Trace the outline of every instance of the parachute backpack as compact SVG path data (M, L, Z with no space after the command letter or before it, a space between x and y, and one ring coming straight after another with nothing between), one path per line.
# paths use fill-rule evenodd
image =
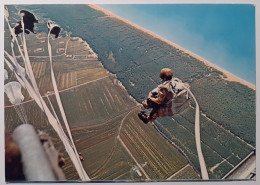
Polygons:
M171 89L174 95L172 101L172 108L173 114L178 114L182 112L188 108L190 104L190 95L188 91L190 88L189 84L188 83L184 83L179 79L177 78L173 78L171 81Z

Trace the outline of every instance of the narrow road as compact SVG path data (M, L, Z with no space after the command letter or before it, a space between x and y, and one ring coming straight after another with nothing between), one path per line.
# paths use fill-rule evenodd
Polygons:
M139 168L143 173L145 176L147 180L152 180L150 178L143 168L142 165L140 165L131 152L127 147L120 137L118 135L117 138L121 144L131 157L135 162Z
M173 177L177 175L189 166L191 165L188 164L175 173L165 180L172 180Z
M117 139L121 144L127 152L135 162L136 164L143 173L145 176L147 180L151 180L151 179L144 169L143 169L142 165L140 165L129 149L127 147L123 141L120 137L121 130L124 122L128 115L134 111L136 109L133 109L127 113L121 121L121 122L118 132Z
M136 109L133 109L129 111L124 117L121 121L120 126L119 128L117 137L120 137L121 130L124 122L127 116L135 110ZM137 107L133 107L135 108L141 106L139 105L135 106Z

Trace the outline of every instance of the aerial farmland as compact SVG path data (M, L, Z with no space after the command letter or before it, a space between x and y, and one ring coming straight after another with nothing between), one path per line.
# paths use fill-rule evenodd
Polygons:
M255 91L239 83L226 81L223 73L206 65L196 58L177 48L133 27L127 23L106 15L102 12L85 5L75 5L76 11L70 12L70 6L63 5L56 10L65 17L56 16L56 21L65 29L64 34L55 39L51 39L53 67L58 89L76 148L83 158L81 162L86 172L92 181L129 181L162 180L166 181L183 180L197 180L202 178L195 140L194 123L195 103L191 102L189 108L181 114L170 117L159 119L152 123L146 124L139 120L137 114L140 109L140 103L149 91L159 83L158 72L164 65L176 69L176 75L191 85L191 89L200 103L201 145L210 179L222 179L247 158L255 153ZM16 110L23 109L29 124L33 125L37 130L43 130L50 135L57 150L63 153L66 161L62 168L67 180L80 180L76 170L65 149L62 142L48 120L45 114L37 105L26 90L22 88L24 99L20 105L12 105L6 95L4 101L5 105L5 127L11 134L22 122ZM39 33L25 35L32 68L40 94L50 110L56 115L58 120L62 120L62 115L58 108L51 77L51 69L47 44L47 35L41 28ZM53 16L53 5L36 7L32 6L25 7L36 13L43 19ZM10 32L5 28L5 51L11 54L10 41ZM5 65L9 78L5 82L17 81L14 73ZM20 66L25 67L19 54L14 47ZM10 12L17 12L20 6L10 6ZM87 10L85 15L79 14L82 9ZM71 17L67 17L66 11L71 13ZM12 26L16 19L11 19ZM79 30L76 25L83 25ZM65 125L61 124L66 133Z

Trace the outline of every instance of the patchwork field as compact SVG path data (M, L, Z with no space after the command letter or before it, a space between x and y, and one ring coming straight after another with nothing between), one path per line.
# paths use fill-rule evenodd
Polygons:
M202 147L203 153L208 170L210 178L218 179L222 177L234 167L252 151L255 148L222 127L215 122L211 120L204 115L201 115L201 131ZM181 115L177 115L172 118L160 119L155 123L167 136L169 138L180 146L189 157L193 161L196 168L200 171L200 167L198 162L196 146L194 138L194 121L191 116L195 114L195 109L191 108Z
M77 150L82 153L84 160L82 163L86 171L92 180L134 180L157 179L164 179L174 174L189 163L182 154L162 138L150 125L145 125L137 118L137 112L139 109L136 103L129 95L126 90L113 74L109 73L97 59L85 60L74 59L70 56L66 57L68 55L74 55L73 51L80 51L86 43L77 39L71 39L67 38L58 38L57 42L67 43L67 45L62 45L65 49L63 54L56 53L53 57L55 74L60 94ZM39 109L34 101L30 99L29 95L23 89L26 99L19 107L24 110L30 124L34 125L35 128L47 131L52 137L56 148L65 154L66 164L63 168L65 174L68 180L75 180L79 178L61 142L52 128L43 112ZM50 107L50 101L60 121L62 120L54 95L50 75L50 67L48 57L43 55L35 60L34 53L31 49L28 54L31 56L32 68L41 93L48 106ZM11 132L21 123L13 105L10 104L5 96L5 121L6 129ZM37 35L33 35L27 41L29 46L35 47L29 42L42 42L46 38L44 33ZM193 169L193 174L190 178L199 178L199 176ZM53 51L55 51L55 47L62 47L53 41ZM88 51L77 53L83 55L90 53ZM13 76L9 81L16 80Z
M159 130L155 129L152 124L144 125L137 118L138 107L136 101L141 102L146 96L148 92L160 83L158 73L162 67L169 67L174 69L175 75L189 84L200 105L202 149L210 179L221 179L240 162L255 149L255 91L241 84L224 80L221 72L206 66L202 62L179 49L171 46L119 20L107 16L103 13L84 5L76 5L72 6L78 11L71 11L70 5L57 6L48 5L44 6L26 6L31 10L36 12L45 19L52 16L66 30L74 35L68 34L55 40L51 40L53 52L54 71L61 97L77 149L81 152L84 158L83 165L92 180L125 180L166 179L170 180L181 179L200 179L200 169L194 137L194 102L192 102L190 108L182 114L167 118L159 119L154 123ZM50 76L50 68L47 47L46 33L35 34L31 34L27 39L32 66L40 92L49 106L48 97L57 111L57 105L53 93L53 89ZM21 106L25 111L29 121L38 129L44 129L52 136L56 147L64 153L67 161L63 169L68 180L74 180L79 179L62 145L44 115L23 88L25 99ZM5 128L11 132L21 122L14 108L5 95ZM5 51L10 52L10 34L6 30L5 35ZM15 80L14 74L8 69L9 78L6 82ZM10 6L10 10L16 11L15 7ZM21 64L21 58L17 57L18 60ZM39 28L44 27L40 23ZM85 11L84 15L79 12ZM57 115L61 117L58 110Z

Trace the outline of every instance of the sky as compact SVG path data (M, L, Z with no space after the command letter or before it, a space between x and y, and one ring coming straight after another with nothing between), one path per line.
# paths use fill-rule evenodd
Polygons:
M182 47L189 50L214 64L253 84L256 82L255 47L255 6L248 4L174 4L115 4L111 5L108 4L98 5L107 10L144 28L149 30L166 39L177 44Z

